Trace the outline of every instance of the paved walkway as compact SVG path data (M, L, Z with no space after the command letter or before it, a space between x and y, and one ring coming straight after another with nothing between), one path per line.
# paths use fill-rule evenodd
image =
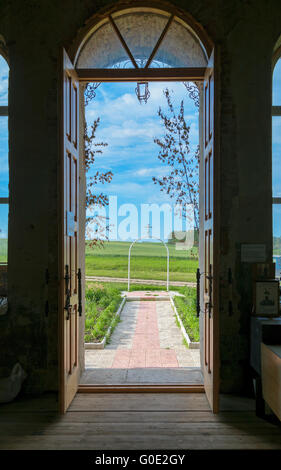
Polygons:
M86 375L81 383L128 383L132 381L136 383L141 382L187 382L186 375L187 370L193 370L197 375L191 382L200 382L201 376L198 370L200 366L200 356L199 350L188 349L183 343L183 337L180 329L176 324L173 310L169 300L132 300L126 302L121 315L121 320L112 335L110 341L103 350L85 350ZM135 293L130 293L130 297L134 297ZM135 296L140 295L139 291Z
M113 282L118 283L122 282L126 283L128 282L127 278L114 277L96 276L86 276L86 281L99 282ZM130 280L131 284L140 284L166 286L167 282L166 280L160 280L140 279L132 279ZM172 286L181 286L196 287L196 283L194 282L173 281L169 281L169 285Z

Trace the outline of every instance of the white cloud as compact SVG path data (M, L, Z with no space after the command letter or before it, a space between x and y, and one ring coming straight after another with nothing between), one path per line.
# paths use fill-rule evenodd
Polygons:
M120 92L120 96L112 95L112 84L102 84L97 90L97 97L90 103L86 109L87 119L96 119L99 115L102 121L110 121L122 118L125 114L127 119L133 119L139 121L152 117L155 118L159 107L166 108L166 100L163 93L163 89L167 87L175 93L171 92L172 100L177 108L180 104L181 99L184 99L185 105L186 118L194 120L194 112L198 112L197 108L194 106L194 102L190 99L182 83L149 83L150 97L147 103L140 105L135 94L134 89L136 85L133 83L127 84L119 84ZM122 94L122 85L124 90ZM132 91L129 94L128 89Z
M137 176L145 177L152 176L163 176L169 173L169 169L167 166L163 166L163 167L144 168L142 168L136 171L135 174Z
M3 57L0 54L0 105L7 105L8 99L8 81L9 69L7 64Z
M86 109L88 123L99 116L101 120L97 132L97 141L107 142L108 146L103 149L103 154L96 157L96 163L94 170L106 171L111 170L113 174L113 181L107 185L98 185L94 188L96 193L102 192L108 195L116 195L124 203L154 203L161 204L165 202L172 203L173 201L153 183L152 176L162 176L169 173L169 165L161 164L158 159L159 147L153 140L156 136L162 139L165 129L157 113L159 106L166 108L166 101L162 91L166 86L173 89L172 98L179 107L181 99L185 96L185 116L190 128L190 147L193 152L198 144L198 110L188 95L182 83L150 83L149 87L151 94L147 104L141 105L138 102L134 92L135 84L131 83L102 84L97 90L97 96Z

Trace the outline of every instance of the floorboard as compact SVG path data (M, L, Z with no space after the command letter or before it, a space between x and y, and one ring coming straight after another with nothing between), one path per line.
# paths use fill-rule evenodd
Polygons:
M65 415L58 415L56 411L57 401L54 395L43 396L39 398L20 399L10 404L0 406L0 449L14 450L19 449L45 450L56 449L66 450L71 449L103 450L184 449L281 449L281 427L270 423L255 416L253 400L239 397L222 396L222 411L216 415L211 412L204 394L138 394L106 394L78 394Z
M184 368L156 368L120 369L102 369L94 368L96 369L87 368L82 375L80 382L80 384L109 384L107 385L116 384L138 384L136 385L145 384L184 384L199 385L203 384L203 378L201 370L195 367Z

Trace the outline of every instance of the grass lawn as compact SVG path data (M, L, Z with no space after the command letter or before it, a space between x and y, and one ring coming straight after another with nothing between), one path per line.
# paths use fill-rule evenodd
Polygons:
M199 319L196 314L196 288L184 287L181 291L184 295L184 297L174 297L174 302L185 329L189 337L192 342L199 342L200 340L199 323Z
M111 324L113 328L118 320L114 320L115 315L122 300L120 293L120 289L107 285L98 286L89 288L86 289L85 304L85 337L84 335L85 342L101 342Z
M86 275L128 278L128 254L130 242L105 242L104 248L90 248L88 243L86 243L86 256L85 260L86 266ZM131 278L166 280L167 265L166 250L162 244L158 243L136 243L132 249L131 254ZM169 244L170 264L169 268L171 281L186 281L195 282L196 278L196 270L198 266L198 251L195 247L193 250L176 250L175 244Z
M0 262L2 263L6 263L7 261L7 252L8 240L4 238L0 238Z
M173 290L185 295L182 297L175 296L174 301L180 317L191 340L196 342L200 341L199 324L199 319L196 315L196 289L189 287L173 287ZM89 314L91 308L94 309L97 307L91 307L92 301L96 302L96 298L93 292L98 292L97 298L101 295L100 293L103 288L105 293L107 292L111 295L117 291L120 297L121 291L127 291L127 283L114 283L114 289L113 284L109 283L87 282L86 284L87 288L85 292L89 293L86 296L86 325L87 323L87 317ZM163 286L154 286L147 284L131 284L131 290L154 290L156 291L163 290ZM116 312L120 303L120 301L115 310ZM90 318L95 318L92 314ZM115 316L113 313L111 319ZM109 294L105 294L107 298ZM109 323L106 329L107 329L110 323ZM89 341L85 339L85 341Z

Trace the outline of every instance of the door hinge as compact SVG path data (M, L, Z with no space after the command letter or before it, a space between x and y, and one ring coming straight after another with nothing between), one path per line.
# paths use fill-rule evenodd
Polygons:
M79 267L77 275L78 277L78 309L79 315L81 318L82 314L82 279L81 270Z

